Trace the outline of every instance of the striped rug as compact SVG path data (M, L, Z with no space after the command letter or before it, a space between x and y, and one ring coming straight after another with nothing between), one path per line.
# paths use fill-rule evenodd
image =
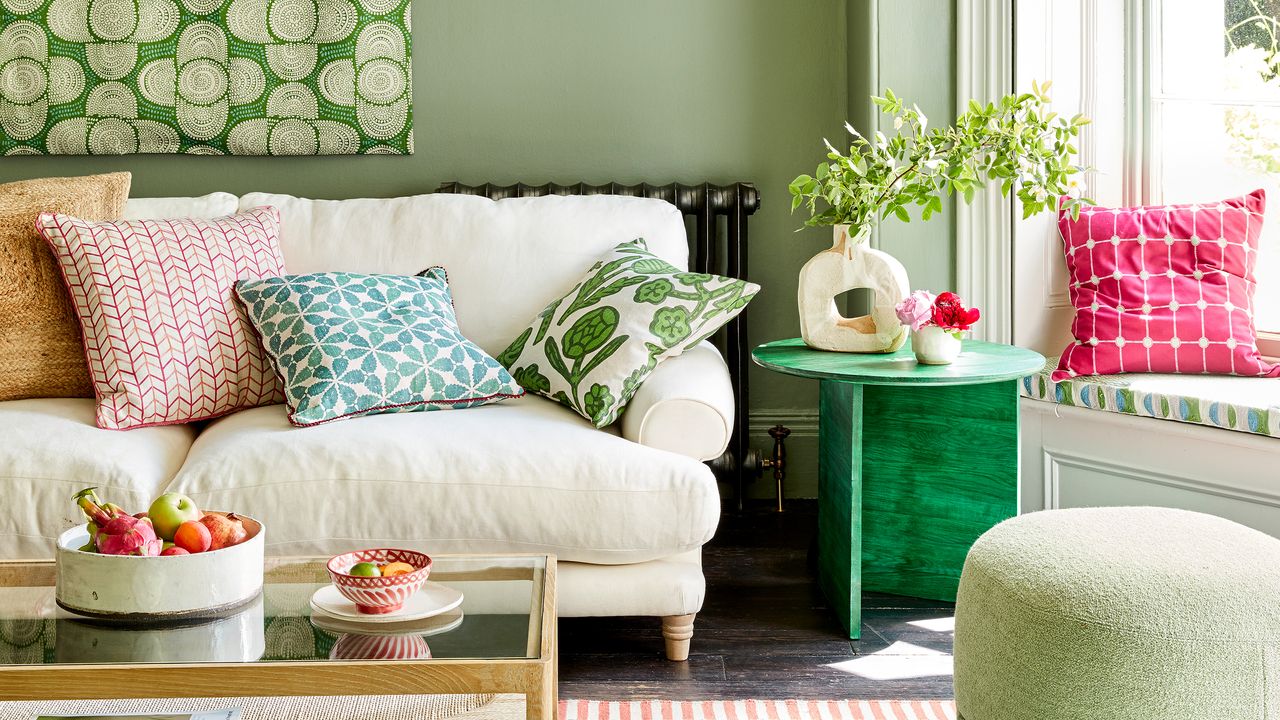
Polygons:
M567 700L560 703L560 720L956 720L955 704L950 701L889 701L883 700L863 701L851 700L829 701L775 700L703 701L699 702L651 701L617 702L577 700Z

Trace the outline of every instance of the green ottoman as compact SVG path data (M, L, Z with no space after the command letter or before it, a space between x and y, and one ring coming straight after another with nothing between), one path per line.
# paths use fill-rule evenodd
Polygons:
M1038 511L1003 522L979 538L968 554L958 588L954 649L956 709L963 720L1184 720L1207 717L1216 720L1280 718L1280 540L1217 517L1172 509L1135 507Z

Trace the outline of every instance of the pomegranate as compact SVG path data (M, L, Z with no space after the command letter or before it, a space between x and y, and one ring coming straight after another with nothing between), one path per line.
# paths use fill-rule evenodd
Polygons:
M248 534L241 520L233 512L225 515L210 512L205 514L198 521L207 528L211 537L210 550L216 550L233 546L247 539Z

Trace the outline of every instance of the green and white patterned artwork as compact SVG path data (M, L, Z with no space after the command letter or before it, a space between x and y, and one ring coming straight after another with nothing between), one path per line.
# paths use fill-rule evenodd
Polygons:
M7 155L172 153L224 155L412 154L411 0L0 0L0 153Z

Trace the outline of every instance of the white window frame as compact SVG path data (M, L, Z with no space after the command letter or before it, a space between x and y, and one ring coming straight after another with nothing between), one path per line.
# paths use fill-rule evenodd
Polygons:
M1012 55L1014 89L1029 93L1032 82L1052 81L1052 109L1064 116L1082 113L1095 121L1079 136L1079 162L1090 169L1085 173L1086 194L1106 205L1119 206L1129 199L1122 186L1127 131L1124 121L1123 73L1115 71L1124 65L1126 0L1016 0L1014 7L1014 51ZM1075 312L1068 293L1069 279L1055 212L1046 212L1022 219L1019 204L1014 201L1012 224L1013 273L1013 342L1055 357L1072 340L1070 328Z
M1015 307L1013 292L1013 205L1011 200L993 188L979 193L972 204L956 202L956 291L973 306L981 309L984 319L972 332L974 339L1006 343L1012 342ZM957 43L956 88L957 114L967 111L970 98L992 103L1013 90L1013 0L958 0L956 7L956 39Z

